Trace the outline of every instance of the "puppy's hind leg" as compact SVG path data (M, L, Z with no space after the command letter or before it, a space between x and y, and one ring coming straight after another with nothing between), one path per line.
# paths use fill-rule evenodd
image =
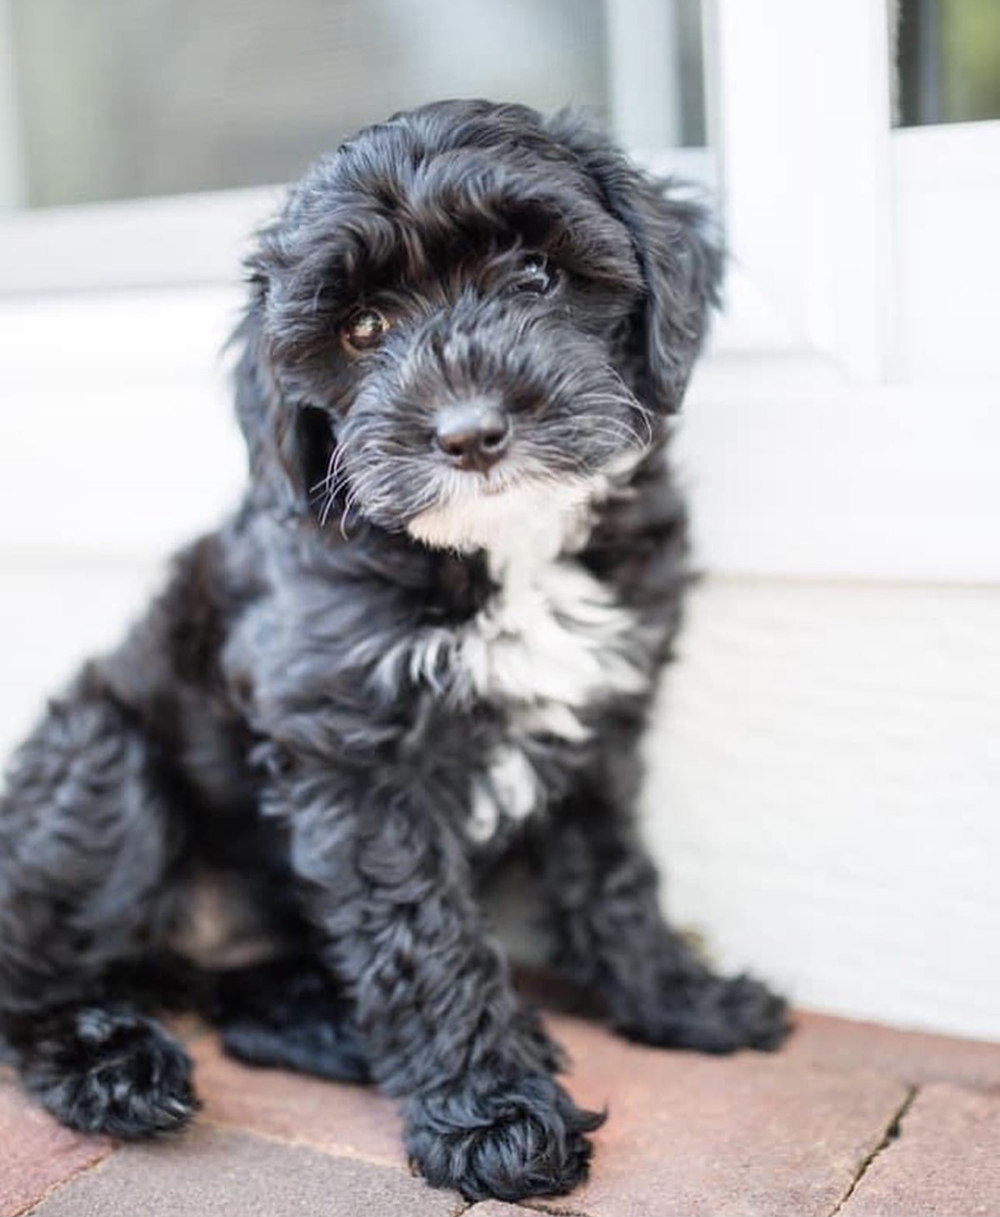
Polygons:
M179 1127L195 1110L188 1057L173 1039L129 1002L118 1000L109 978L116 966L146 953L163 906L164 876L174 852L167 801L142 733L105 693L95 671L87 669L66 698L55 703L13 759L0 809L0 1037L6 1041L26 1088L62 1123L84 1131L136 1138Z
M370 1079L369 1068L348 1000L318 956L284 956L220 973L210 1017L220 1027L223 1047L229 1054L249 1064L290 1069L339 1081L366 1082Z
M626 1036L652 1045L693 1049L711 1053L727 1053L743 1047L768 1050L779 1046L791 1027L785 1001L748 976L722 977L714 973L664 920L659 907L657 871L631 826L629 808L602 795L596 782L586 791L572 795L554 814L542 848L542 869L556 943L556 964L573 980L600 993L617 1029Z

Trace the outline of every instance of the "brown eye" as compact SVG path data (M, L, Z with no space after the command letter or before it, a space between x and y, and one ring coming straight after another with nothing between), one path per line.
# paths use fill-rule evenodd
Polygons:
M390 329L390 323L383 314L374 308L364 307L357 310L349 316L341 330L342 341L349 350L356 353L362 353L375 349L381 342L385 334Z
M537 253L529 253L522 258L518 270L518 276L513 289L519 293L543 295L552 290L558 279L558 271L544 255Z

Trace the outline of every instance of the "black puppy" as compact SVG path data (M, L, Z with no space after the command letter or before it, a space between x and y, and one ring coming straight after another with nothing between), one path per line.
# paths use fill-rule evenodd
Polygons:
M133 1138L177 1127L196 1109L184 1049L141 1011L147 994L184 1001L173 957L206 874L253 908L272 945L269 963L225 974L210 999L228 1048L247 1059L372 1081L403 1101L407 1150L429 1180L475 1198L565 1192L584 1177L597 1116L580 1110L553 1078L560 1052L515 995L476 898L482 879L516 851L532 860L550 915L558 967L600 994L617 1028L640 1041L718 1051L775 1045L785 1030L784 1004L751 979L720 980L663 924L653 867L634 834L632 808L640 778L637 744L662 663L669 657L685 581L685 513L665 466L664 445L716 297L721 261L702 209L652 182L577 121L481 102L441 102L368 129L313 167L258 242L240 345L236 409L250 450L251 485L235 518L179 556L168 588L115 654L87 666L14 757L0 816L0 1027L29 1090L66 1125Z

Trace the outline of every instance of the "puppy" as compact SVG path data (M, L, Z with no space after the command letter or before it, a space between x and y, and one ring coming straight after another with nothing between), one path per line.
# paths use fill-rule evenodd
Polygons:
M665 445L718 290L721 256L701 207L644 177L612 146L566 115L549 121L521 106L444 101L368 129L311 168L251 256L249 304L237 334L236 410L249 448L250 484L236 515L178 557L167 589L114 654L87 665L13 758L0 817L0 1028L29 1091L65 1125L133 1138L179 1127L197 1108L184 1049L145 1013L147 999L201 1002L222 1027L226 1048L247 1060L372 1082L402 1101L407 1152L429 1181L474 1199L564 1193L585 1176L597 1115L579 1109L554 1077L561 1053L516 994L476 897L485 878L515 854L530 861L548 912L557 967L598 994L619 1031L643 1043L718 1051L775 1046L786 1028L785 1004L752 979L719 979L661 919L655 870L633 830L640 737L661 666L671 653L685 581L685 513L665 463ZM175 951L205 874L237 894L269 938L271 958L215 977L205 998L204 971L181 974Z

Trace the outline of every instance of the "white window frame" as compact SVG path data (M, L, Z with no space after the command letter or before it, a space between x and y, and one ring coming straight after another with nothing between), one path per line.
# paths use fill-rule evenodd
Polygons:
M771 54L775 46L760 38L762 8L778 14L792 44L806 41L815 18L802 15L814 6L790 0L705 0L706 43L718 58L707 70L709 101L718 109L708 117L724 168L720 176L714 150L651 147L648 134L657 128L666 138L677 133L679 106L670 74L655 75L652 52L671 53L671 0L607 0L611 117L639 160L659 170L698 180L715 190L724 176L730 241L740 256L730 273L730 305L716 345L739 350L823 348L839 323L858 349L847 351L850 365L872 367L878 358L866 319L835 318L802 249L846 271L845 248L833 249L828 233L802 227L790 243L788 218L813 212L823 189L814 164L797 174L801 151L809 147L809 131L823 120L825 96L808 70L790 83L802 93L793 138L797 155L774 172L782 153L760 135L777 127L756 83L760 71L775 80L794 58ZM0 295L233 283L249 234L277 205L283 188L273 186L22 211L0 219ZM16 152L9 71L5 73L4 0L0 0L0 147L9 151L0 161L0 200L16 194ZM874 123L860 101L842 123L844 140L871 143L888 100L878 103ZM856 200L855 213L866 217L885 206L885 199L872 196ZM853 30L839 17L829 23L848 41ZM862 0L847 0L843 8L873 9ZM854 248L854 267L865 267L863 250ZM881 149L870 147L867 159L877 165ZM772 207L775 195L788 201L779 212ZM756 222L771 207L770 224ZM652 126L646 114L661 115Z
M728 236L762 330L751 344L738 326L701 370L699 410L689 412L691 456L718 484L702 487L702 548L721 569L744 572L995 583L1000 581L1000 343L987 337L1000 270L1000 238L995 221L962 227L962 214L1000 215L1000 121L895 131L891 128L889 30L886 6L866 0L825 4L792 0L714 0L717 134ZM726 508L735 497L742 509L739 521ZM940 323L950 309L959 319L949 329ZM939 341L920 341L934 326Z
M942 181L1000 204L1000 122L893 131L890 122L888 21L882 4L871 0L706 0L709 126L713 151L633 149L646 163L718 186L732 255L726 309L693 387L689 423L679 439L681 456L691 467L703 558L712 568L753 573L1000 581L1000 482L989 454L1000 452L1000 343L977 342L977 359L935 358L934 345L914 340L935 319L937 279L915 268L928 189L940 190ZM187 334L176 292L233 283L248 233L277 206L280 189L264 188L61 208L19 214L0 221L0 292L9 295L4 314L24 297L156 287L141 297L153 310L170 296L171 350L155 348L137 314L134 350L147 350L161 375L192 366L185 349L201 349L201 331ZM663 7L660 0L608 0L613 81L626 78L638 45L620 30ZM986 316L1000 271L997 253L960 227L948 237L997 273L975 280L965 316ZM107 350L109 376L120 366L122 342L100 344L101 305L85 313L72 336L91 364ZM3 93L3 41L0 22L0 144L12 128L9 93ZM612 100L627 118L633 95L612 85ZM730 499L739 486L742 518L733 521ZM0 352L0 375L19 356ZM12 187L0 164L0 189Z

